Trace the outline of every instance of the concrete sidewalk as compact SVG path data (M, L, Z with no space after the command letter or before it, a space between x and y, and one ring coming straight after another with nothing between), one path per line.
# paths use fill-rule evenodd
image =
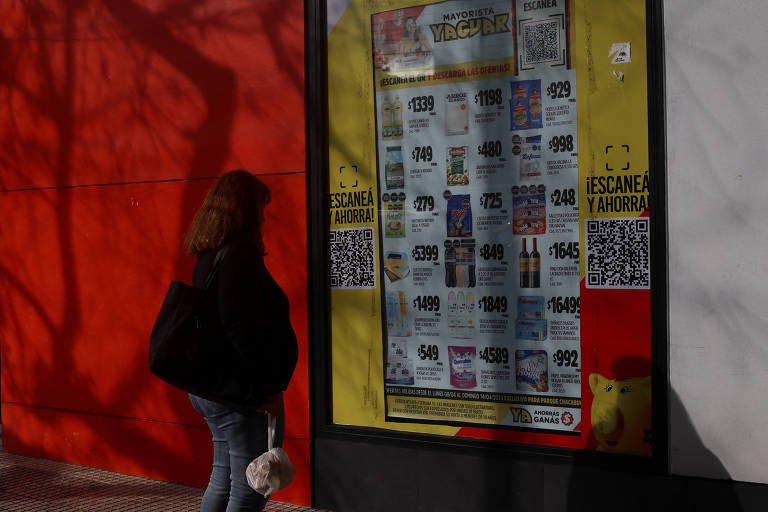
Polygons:
M6 453L0 450L0 511L6 512L91 511L95 512L124 511L192 512L198 510L203 489L163 482L86 467ZM268 512L309 512L317 509L269 501L264 510Z

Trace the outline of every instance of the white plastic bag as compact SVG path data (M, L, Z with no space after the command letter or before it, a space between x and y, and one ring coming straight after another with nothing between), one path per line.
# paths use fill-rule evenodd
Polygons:
M246 469L246 477L250 487L266 497L288 486L294 478L296 471L285 451L279 447L273 447L275 434L276 418L268 414L268 451L253 460Z

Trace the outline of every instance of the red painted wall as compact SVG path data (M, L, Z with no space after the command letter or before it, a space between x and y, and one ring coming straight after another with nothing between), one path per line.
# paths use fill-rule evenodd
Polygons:
M154 378L147 369L148 336L169 281L190 279L194 260L182 253L180 242L193 214L215 177L232 168L245 168L261 174L274 193L265 228L268 267L289 296L302 355L287 397L288 418L286 448L299 470L295 483L275 499L301 504L310 503L307 308L303 3L299 1L247 0L43 0L0 4L0 219L0 394L4 450L193 485L206 485L211 463L210 433L183 393Z

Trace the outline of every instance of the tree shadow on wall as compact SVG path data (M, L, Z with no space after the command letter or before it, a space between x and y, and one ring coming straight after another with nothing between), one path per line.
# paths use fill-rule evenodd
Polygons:
M232 164L232 138L237 118L258 122L272 113L267 102L252 100L260 85L249 84L249 93L244 95L235 56L221 54L237 39L260 33L269 44L241 57L278 62L287 88L303 96L303 60L287 58L284 49L294 47L296 37L285 27L303 29L303 17L281 2L168 1L151 4L128 0L52 0L0 6L5 21L0 31L0 101L5 109L0 138L0 192L21 210L14 215L26 221L24 227L0 226L3 254L0 270L4 308L0 312L0 330L4 347L45 346L43 353L23 353L13 371L27 375L16 381L4 356L3 394L24 405L71 410L97 416L153 420L154 385L145 360L151 322L137 330L147 335L125 346L124 359L100 363L114 368L112 382L96 382L81 362L92 342L86 329L94 316L106 320L115 331L136 329L135 318L122 310L111 287L122 289L125 297L141 295L134 275L119 283L105 283L99 297L82 288L87 266L73 238L89 236L80 232L82 210L73 206L86 192L70 186L131 183L137 180L204 178L209 184ZM121 232L97 241L96 253L118 265L120 260L144 273L148 281L158 274L156 258L175 257L174 277L191 279L191 260L181 254L180 241L202 197L203 189L191 181L175 207L183 212L171 240L161 231L137 223L128 239L141 244L139 249L126 250ZM113 421L109 431L94 431L104 445L92 447L89 460L108 462L117 451L122 459L137 458L136 447L166 468L183 465L194 450L210 451L210 446L193 446L193 435L169 447L146 430L139 432L132 421ZM189 418L194 427L205 428L180 392L169 390L170 420ZM125 215L103 198L96 198L101 226L126 226ZM24 244L41 225L50 235L43 254ZM145 468L156 477L204 483L208 467L191 477ZM24 447L44 455L36 445ZM67 406L57 402L67 394ZM28 331L33 322L39 333Z

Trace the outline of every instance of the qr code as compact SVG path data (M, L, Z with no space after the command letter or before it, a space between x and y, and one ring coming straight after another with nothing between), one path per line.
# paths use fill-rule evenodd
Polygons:
M343 289L367 289L376 287L375 270L375 253L373 228L332 229L329 234L330 265L331 287Z
M650 289L650 235L648 218L604 218L602 219L587 219L585 236L586 250L586 288L611 289Z
M560 25L559 19L547 19L543 20L522 23L523 45L522 43L523 59L524 65L538 64L542 63L553 62L561 60Z

